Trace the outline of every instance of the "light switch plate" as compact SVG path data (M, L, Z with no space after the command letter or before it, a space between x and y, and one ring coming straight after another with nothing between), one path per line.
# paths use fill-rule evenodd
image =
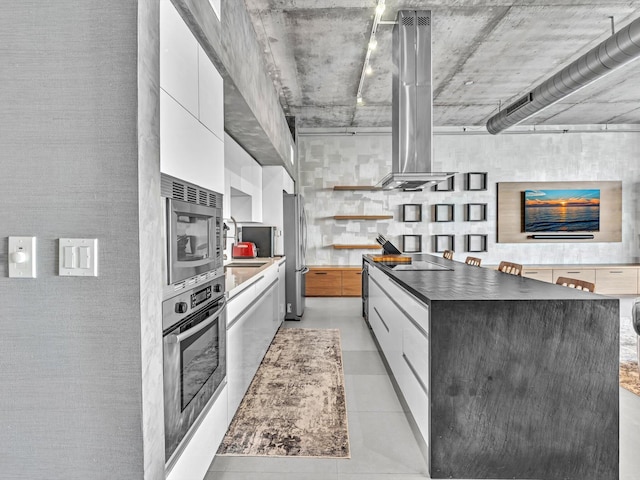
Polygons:
M98 239L81 239L61 238L59 241L59 276L98 276Z
M8 237L8 263L9 277L16 278L36 278L36 237Z

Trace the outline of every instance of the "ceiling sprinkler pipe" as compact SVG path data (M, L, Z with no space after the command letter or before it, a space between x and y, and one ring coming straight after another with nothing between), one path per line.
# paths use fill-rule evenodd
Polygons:
M640 57L640 17L606 40L536 87L526 95L508 106L488 120L486 125L489 132L493 134L497 134L510 127L519 123L549 106L610 73L614 70Z

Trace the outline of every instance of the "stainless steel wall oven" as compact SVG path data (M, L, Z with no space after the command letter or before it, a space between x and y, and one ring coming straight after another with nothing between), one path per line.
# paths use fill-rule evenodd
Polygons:
M213 397L224 387L226 380L226 300L224 294L224 275L214 280L197 286L163 302L164 372L165 455L166 461L170 464L174 453Z

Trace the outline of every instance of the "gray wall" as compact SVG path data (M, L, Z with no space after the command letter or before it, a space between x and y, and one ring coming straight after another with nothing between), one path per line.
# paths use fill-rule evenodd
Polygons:
M23 1L4 9L0 19L0 83L0 161L3 171L0 193L0 315L3 327L0 355L0 477L16 479L113 479L160 478L165 459L157 457L162 443L162 418L141 403L161 390L158 348L145 345L157 332L160 291L145 291L141 298L141 288L154 273L156 246L142 243L158 237L157 204L147 205L157 194L157 125L148 119L157 117L157 93L138 93L138 21L141 21L141 45L148 52L157 51L157 8L151 0L85 1L60 0L55 2ZM59 237L99 238L99 276L95 278L62 278L57 275ZM37 235L38 273L37 279L8 279L7 274L7 239L11 235ZM152 89L157 77L157 61L152 54L141 63L141 86ZM138 101L145 104L146 112L138 129ZM160 425L160 440L151 440ZM143 144L139 155L138 134ZM139 230L139 221L148 222Z
M472 255L481 257L484 263L493 264L505 259L523 263L622 263L639 261L640 225L640 132L572 132L571 126L568 133L528 133L524 130L514 134L491 135L435 133L433 171L456 171L456 192L395 192L332 191L333 185L375 184L391 169L391 134L317 135L310 129L299 141L300 187L309 208L309 246L307 261L309 265L359 265L362 253L375 253L375 250L333 250L330 245L336 243L373 243L379 232L401 247L401 234L423 234L423 252L433 252L432 234L456 234L455 258L463 261L467 254L464 247L464 235L469 233L488 234L488 252ZM623 243L496 244L496 218L497 182L527 181L621 180L623 187ZM464 178L462 174L468 172L488 172L488 190L480 192L463 191ZM467 222L463 221L463 203L488 203L488 222ZM456 222L451 223L433 223L431 213L432 205L438 203L455 203ZM401 223L400 211L402 203L422 203L423 223ZM391 213L395 219L380 221L338 221L329 217L338 214L374 214Z

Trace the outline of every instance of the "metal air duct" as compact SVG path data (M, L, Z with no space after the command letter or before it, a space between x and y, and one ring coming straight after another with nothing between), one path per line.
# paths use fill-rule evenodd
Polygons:
M536 87L530 92L511 104L487 121L487 130L493 134L497 134L510 127L520 122L604 76L621 66L640 57L640 17L626 27L615 34Z

